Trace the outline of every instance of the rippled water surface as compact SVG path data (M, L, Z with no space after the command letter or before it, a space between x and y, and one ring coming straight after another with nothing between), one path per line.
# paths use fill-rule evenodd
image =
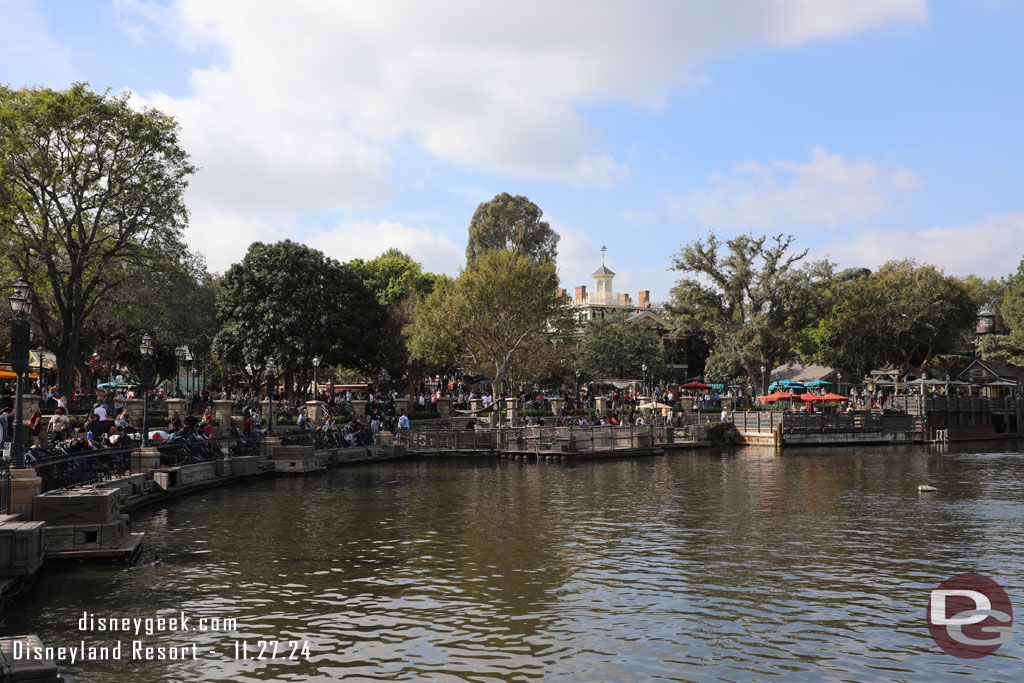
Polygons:
M342 468L305 478L275 478L201 493L134 515L133 527L147 532L143 565L129 568L104 564L52 567L3 608L4 634L36 632L50 645L107 645L123 640L125 660L64 664L67 679L92 681L502 680L943 680L1024 681L1024 631L1015 625L1014 642L981 660L960 660L942 653L929 638L925 620L929 591L953 574L976 570L1001 582L1024 617L1024 454L1000 444L999 450L864 447L859 449L703 452L657 458L577 464L453 460L419 461ZM131 661L132 636L78 631L83 610L106 616L145 618L186 612L194 625L200 617L238 618L237 631L141 634L144 646L198 645L199 659L180 662ZM283 641L276 660L235 659L235 643L248 642L253 657L259 640ZM309 660L288 661L287 641L308 641ZM918 494L921 482L938 486L939 493Z

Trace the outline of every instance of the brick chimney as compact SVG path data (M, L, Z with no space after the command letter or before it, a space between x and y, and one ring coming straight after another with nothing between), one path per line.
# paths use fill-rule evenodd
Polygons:
M620 293L618 296L619 304L625 306L629 304L629 297L628 293Z
M642 290L638 292L638 304L640 308L650 308L650 290Z
M575 303L585 303L587 294L586 285L580 286L575 286Z
M567 293L566 289L562 288L558 288L557 290L556 288L556 296L559 298L565 298L567 297Z

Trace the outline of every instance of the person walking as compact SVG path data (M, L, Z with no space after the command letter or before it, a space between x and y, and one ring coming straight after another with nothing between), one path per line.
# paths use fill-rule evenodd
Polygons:
M40 445L40 437L42 425L42 416L39 404L37 403L30 408L29 423L30 434L33 441L33 445Z

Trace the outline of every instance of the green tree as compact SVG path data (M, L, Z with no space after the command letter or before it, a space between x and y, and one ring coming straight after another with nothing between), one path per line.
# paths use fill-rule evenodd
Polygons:
M588 378L643 379L644 373L642 366L647 364L646 379L655 379L663 377L665 370L664 347L657 333L647 326L629 321L595 321L587 325L580 340L578 354L581 372Z
M712 344L711 358L723 369L741 366L751 380L762 379L759 367L771 368L792 358L807 321L813 320L825 304L832 275L830 263L822 262L800 265L807 251L792 251L793 237L740 235L722 244L712 231L706 239L698 239L688 244L673 259L671 268L686 274L673 288L668 308L679 331L686 334L705 334Z
M1024 346L1024 259L1022 259L1015 274L1006 279L1003 293L999 300L999 312L1003 322L1010 328L1010 335L1014 343L1020 346Z
M390 249L377 257L367 262L357 258L347 264L357 272L364 283L385 309L384 333L380 347L380 366L387 372L391 382L398 387L407 386L425 371L425 364L411 359L402 330L411 323L415 302L432 291L437 275L423 272L422 266L408 255L396 249Z
M1009 335L993 334L987 334L982 337L978 345L978 355L981 359L1005 363L1024 368L1024 347L1013 337Z
M390 307L407 297L410 293L427 294L433 289L434 282L437 276L422 270L422 265L400 250L392 248L375 258L368 261L356 258L346 264L352 267L383 307Z
M416 305L414 322L406 329L412 356L429 362L452 363L469 372L483 374L491 380L493 396L501 397L501 381L506 380L511 387L530 372L532 358L542 357L546 348L558 334L564 334L563 321L568 319L565 298L557 295L558 279L554 264L549 261L539 263L514 251L493 249L469 261L456 279L440 276L433 291Z
M252 243L241 262L232 265L222 278L217 301L218 315L223 325L214 342L218 354L253 380L260 374L267 358L272 355L285 370L286 386L291 386L292 371L309 369L313 355L320 355L326 365L342 364L355 369L375 370L384 320L384 310L353 269L342 265L315 249L289 240L272 244Z
M45 345L58 355L60 387L66 392L73 386L75 369L88 376L87 359L92 350L82 342L104 301L134 299L140 283L154 280L169 255L186 251L180 237L188 216L181 196L194 169L178 142L178 125L169 117L153 109L133 110L125 97L94 93L83 83L62 91L39 88L12 89L0 86L0 234L11 269L26 273L37 305L35 314Z
M478 206L469 224L469 236L466 252L467 260L472 260L491 250L509 250L523 255L539 263L546 261L556 262L559 236L546 221L541 220L543 213L541 209L524 196L513 196L507 193L502 193Z
M944 274L932 266L918 264L910 260L888 262L872 275L838 285L833 309L807 330L814 349L811 359L849 373L865 374L873 369L890 364L919 376L923 370L937 355L957 351L975 324L978 304L958 279Z

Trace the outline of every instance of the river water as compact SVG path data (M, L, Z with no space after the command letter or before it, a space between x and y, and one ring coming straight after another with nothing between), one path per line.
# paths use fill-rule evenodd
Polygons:
M1024 633L1015 625L1014 641L982 660L961 660L941 652L929 637L925 619L930 591L955 573L978 571L1003 584L1022 617L1024 606L1024 453L1001 444L965 447L864 447L855 449L699 451L665 457L570 464L448 459L346 467L303 478L274 478L203 492L134 515L133 528L147 532L141 566L91 564L48 567L36 581L3 607L2 633L38 633L48 645L123 646L122 660L63 662L70 681L564 680L569 681L666 680L945 680L1024 681ZM194 630L200 618L238 619L235 630L113 634L78 628L84 611L103 618L187 616ZM196 646L198 659L173 662L132 660L135 639L144 647ZM276 659L266 650L257 641L279 641ZM918 494L921 482L938 486L938 493Z

